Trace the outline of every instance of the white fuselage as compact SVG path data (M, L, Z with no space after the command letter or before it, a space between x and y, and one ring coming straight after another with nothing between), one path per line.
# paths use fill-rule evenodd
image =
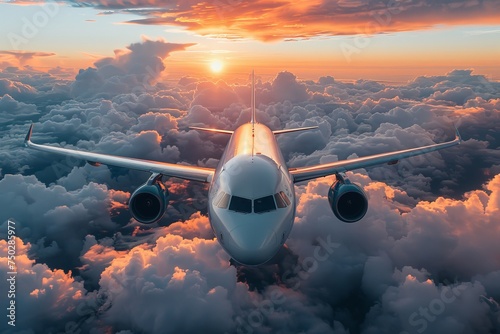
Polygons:
M211 183L208 198L208 210L211 226L220 244L236 262L248 265L256 265L264 263L271 259L279 250L285 242L292 229L295 212L295 198L292 178L286 166L274 134L267 126L257 123L249 123L241 126L234 131L219 163Z

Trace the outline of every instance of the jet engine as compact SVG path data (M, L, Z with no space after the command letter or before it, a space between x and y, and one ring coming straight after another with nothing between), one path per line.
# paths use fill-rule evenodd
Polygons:
M169 199L169 193L166 187L161 181L162 174L153 174L147 182L136 190L131 196L129 202L129 210L134 218L141 223L146 224L151 224L156 222L162 218L166 210Z
M358 221L363 218L367 211L368 207L368 201L365 193L361 187L355 184L351 183L349 179L337 173L337 179L331 186L328 193L328 200L331 208L336 217L340 220L347 223L353 223Z

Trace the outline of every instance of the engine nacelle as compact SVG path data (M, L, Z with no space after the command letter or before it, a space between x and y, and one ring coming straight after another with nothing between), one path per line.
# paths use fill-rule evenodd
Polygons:
M328 193L328 198L331 209L337 218L342 221L348 223L353 223L358 221L364 217L368 208L368 201L365 193L361 187L355 184L351 183L349 179L343 177L338 174L337 179L331 186Z
M131 196L129 202L129 210L134 218L141 223L146 224L151 224L156 222L162 218L166 210L169 199L169 193L166 187L161 181L161 175L153 174L148 182L138 188Z

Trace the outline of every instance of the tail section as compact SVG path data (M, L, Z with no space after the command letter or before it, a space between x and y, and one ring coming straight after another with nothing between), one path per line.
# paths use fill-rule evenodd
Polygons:
M251 96L251 118L250 123L253 124L257 123L256 119L256 115L255 96L255 74L253 70L251 78L252 80L252 84L251 91L252 89Z

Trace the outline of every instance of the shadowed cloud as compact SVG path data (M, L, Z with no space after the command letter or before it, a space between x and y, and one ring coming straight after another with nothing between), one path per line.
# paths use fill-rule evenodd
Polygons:
M5 108L6 123L0 123L1 146L0 151L0 236L5 239L7 219L16 220L18 256L19 321L17 330L37 333L75 331L90 332L205 333L400 333L494 332L499 331L500 259L498 215L500 211L500 84L468 70L458 70L439 76L419 77L403 85L390 85L363 79L349 83L325 75L317 81L303 81L291 72L281 72L268 82L257 82L258 120L274 129L317 125L320 129L307 133L280 135L278 141L290 168L441 142L454 136L453 123L457 123L465 140L460 146L416 159L348 173L351 180L362 185L369 196L369 210L363 221L347 225L337 220L328 206L327 195L334 176L296 185L297 217L285 251L272 263L255 269L235 266L213 236L206 212L207 185L164 178L172 199L165 216L157 225L139 225L128 213L127 202L131 193L148 179L148 174L105 166L98 167L23 148L22 143L30 122L35 122L33 141L106 153L171 162L215 166L227 141L227 136L189 131L188 124L232 130L249 119L249 83L233 84L186 78L176 83L147 82L147 65L161 65L150 77L157 80L169 53L187 47L162 41L143 41L100 61L92 68L80 71L76 79L66 80L32 69L6 68L0 72L0 105ZM0 240L0 279L6 280L6 240ZM372 2L339 2L344 12L354 12ZM46 101L42 108L31 101ZM0 307L7 307L3 298Z

